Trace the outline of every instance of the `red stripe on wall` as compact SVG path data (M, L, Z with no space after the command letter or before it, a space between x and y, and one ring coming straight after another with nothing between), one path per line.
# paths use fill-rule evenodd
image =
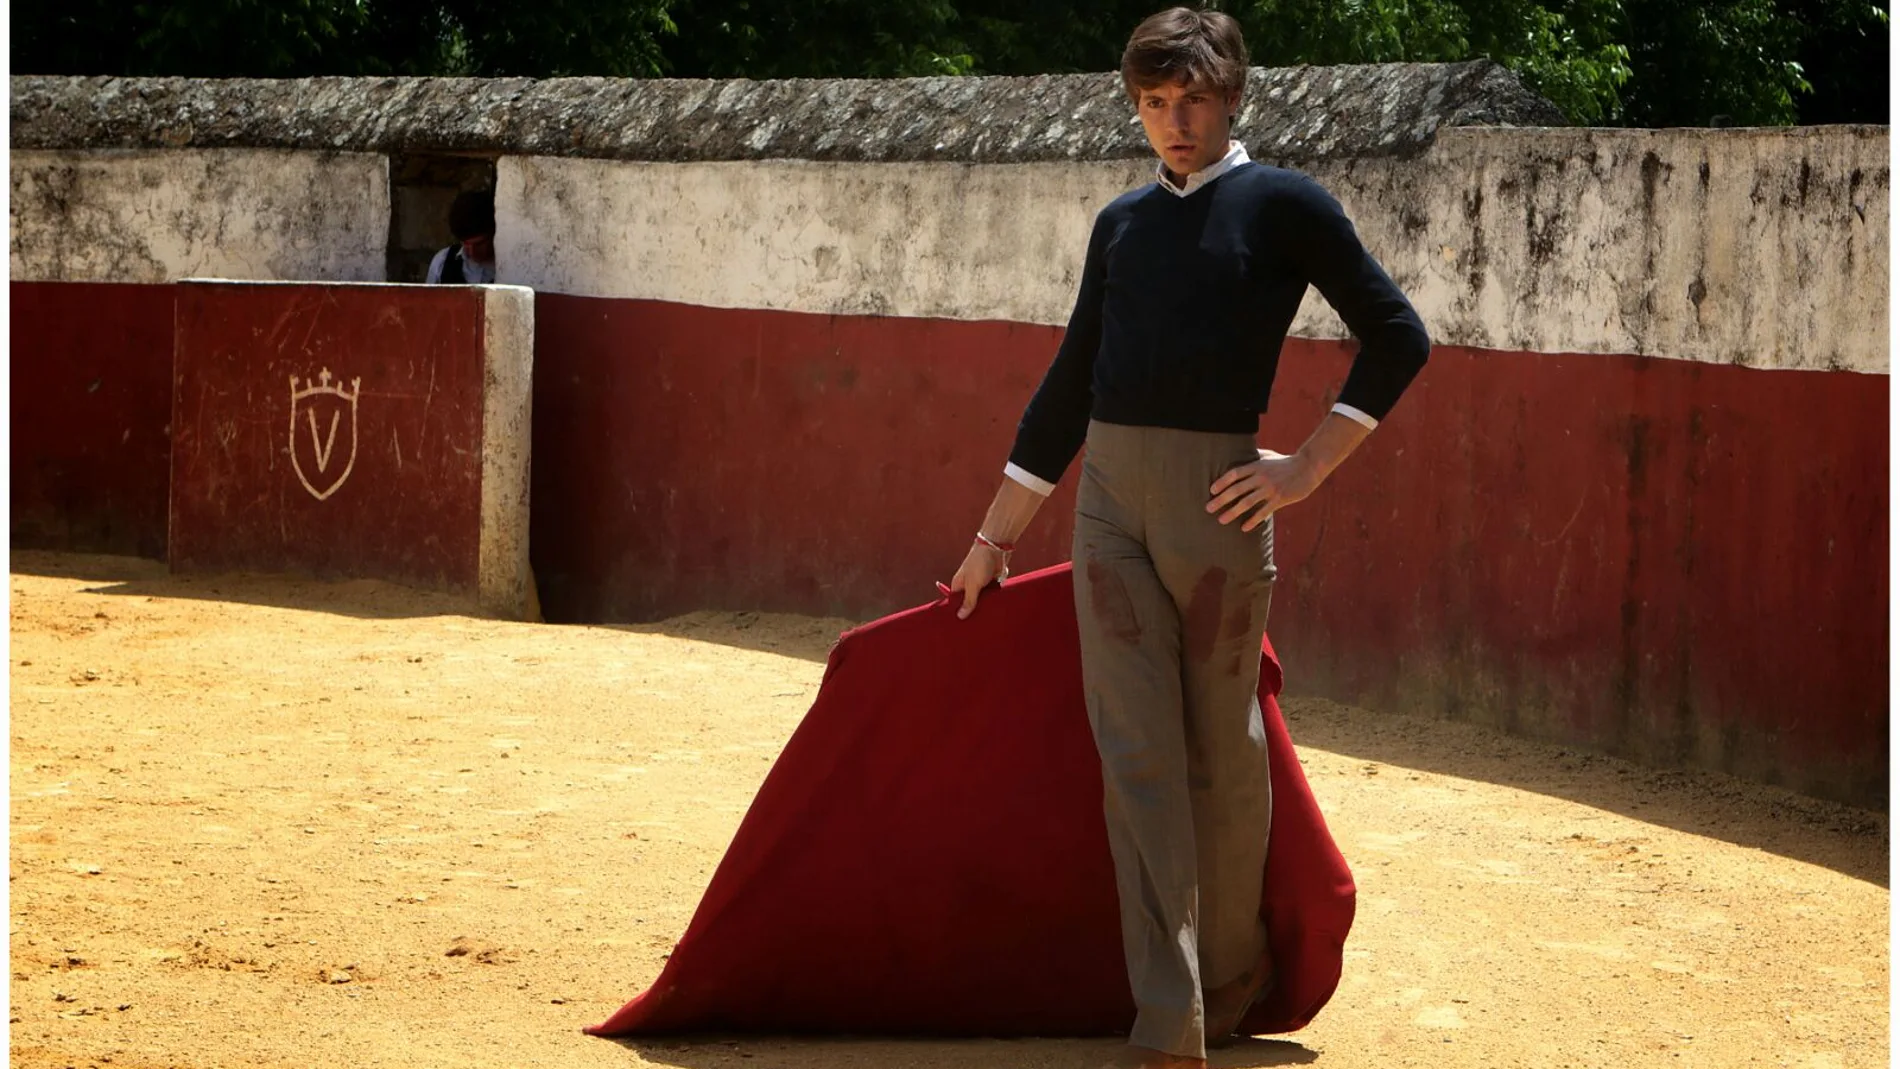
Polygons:
M1054 328L1006 323L805 315L538 294L537 298L531 548L543 610L550 620L647 620L698 609L744 609L866 616L929 600L958 565L998 483L1023 399L1035 388L1061 334ZM1018 571L1066 560L1074 491L1060 488L1016 554Z
M1878 808L1887 804L1887 379L1850 373L1770 371L1620 356L1532 355L1441 348L1399 409L1319 494L1280 517L1280 585L1271 626L1294 692L1463 719L1621 753L1649 763L1712 768ZM543 295L538 298L531 547L545 610L555 620L645 620L706 607L868 616L925 600L956 566L997 483L1018 416L1060 339L1059 329L1018 324L803 315ZM164 555L171 419L172 286L12 282L12 533L15 546ZM338 336L331 371L366 377L362 468L336 497L295 506L299 531L366 492L382 504L327 535L311 527L295 555L239 553L238 533L285 538L274 516L310 495L268 458L285 444L257 439L235 461L210 451L184 471L271 482L252 519L234 485L198 487L211 526L192 561L199 567L307 567L349 575L386 556L390 577L462 586L472 527L446 534L442 495L474 477L473 459L428 453L439 474L413 485L411 442L478 441L479 410L430 387L415 305L364 311L389 337L369 349ZM1350 358L1340 343L1289 342L1263 444L1291 451L1325 410ZM1021 570L1066 558L1074 472L1022 541ZM287 434L287 371L259 379L232 425ZM448 511L468 518L473 490ZM452 331L474 345L475 320Z
M1283 516L1273 634L1286 658L1290 691L1473 720L1663 763L1700 765L1863 804L1886 803L1887 554L1886 379L1845 373L1766 371L1634 357L1513 354L1441 348L1399 409L1325 489ZM764 609L866 617L926 600L955 567L997 483L1018 415L1054 352L1059 330L1019 324L802 315L544 295L538 298L532 553L550 619L649 619L700 608ZM1289 342L1263 444L1291 451L1325 410L1350 360L1342 343ZM1066 557L1074 471L1022 542L1022 568Z
M170 285L10 281L10 536L13 547L164 558L166 547L173 299Z
M1384 710L1416 709L1629 755L1651 764L1703 766L1863 804L1884 805L1887 791L1888 637L1887 378L1849 373L1770 371L1626 356L1520 354L1441 348L1393 415L1315 499L1285 514L1279 536L1284 565L1272 632L1287 664L1289 692L1321 693ZM1339 344L1289 344L1265 441L1288 449L1308 431L1350 362Z

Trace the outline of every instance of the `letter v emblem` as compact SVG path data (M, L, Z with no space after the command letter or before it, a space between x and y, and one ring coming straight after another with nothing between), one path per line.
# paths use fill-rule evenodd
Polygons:
M320 473L325 472L334 444L340 416L340 412L333 412L327 441L319 443L317 419L315 412L307 408L306 413L309 423L316 460Z

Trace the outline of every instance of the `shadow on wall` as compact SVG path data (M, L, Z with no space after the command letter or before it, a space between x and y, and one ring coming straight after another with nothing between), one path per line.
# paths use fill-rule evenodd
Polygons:
M1478 725L1403 715L1374 714L1319 698L1282 697L1283 714L1296 745L1368 761L1361 775L1378 775L1382 765L1500 785L1565 800L1689 834L1736 844L1823 867L1881 887L1889 887L1890 826L1886 814L1831 802L1713 772L1653 769L1595 752L1507 736ZM1316 795L1353 788L1349 781L1316 782Z
M735 1057L753 1058L766 1065L901 1065L913 1069L970 1069L1003 1065L1055 1069L1091 1069L1114 1057L1124 1046L1120 1039L946 1040L808 1039L750 1036L736 1037L694 1036L610 1040L652 1064L698 1069L732 1065ZM1209 1069L1242 1069L1313 1064L1319 1053L1295 1041L1276 1039L1245 1039L1225 1049L1208 1051Z

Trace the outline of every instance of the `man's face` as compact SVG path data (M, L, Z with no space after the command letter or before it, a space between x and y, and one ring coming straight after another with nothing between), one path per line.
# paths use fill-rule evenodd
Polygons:
M462 244L464 258L471 262L486 264L494 262L494 249L491 235L480 235L463 240Z
M1228 150L1231 116L1238 105L1238 93L1225 93L1198 83L1155 86L1141 90L1135 102L1148 140L1166 168L1178 177L1201 170L1222 158Z

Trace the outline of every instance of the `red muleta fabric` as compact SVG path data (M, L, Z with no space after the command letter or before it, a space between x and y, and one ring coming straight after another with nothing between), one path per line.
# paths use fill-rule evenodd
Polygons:
M819 695L759 791L683 936L652 987L588 1033L606 1036L676 1033L823 1033L989 1036L1125 1034L1135 1016L1122 956L1115 887L1104 825L1100 771L1084 708L1069 565L1022 576L985 595L972 618L959 622L947 600L916 608L846 632L831 652ZM1303 775L1276 704L1281 668L1264 643L1260 695L1269 747L1275 806L1262 906L1278 970L1278 986L1243 1022L1251 1034L1294 1031L1311 1021L1337 988L1356 890Z

